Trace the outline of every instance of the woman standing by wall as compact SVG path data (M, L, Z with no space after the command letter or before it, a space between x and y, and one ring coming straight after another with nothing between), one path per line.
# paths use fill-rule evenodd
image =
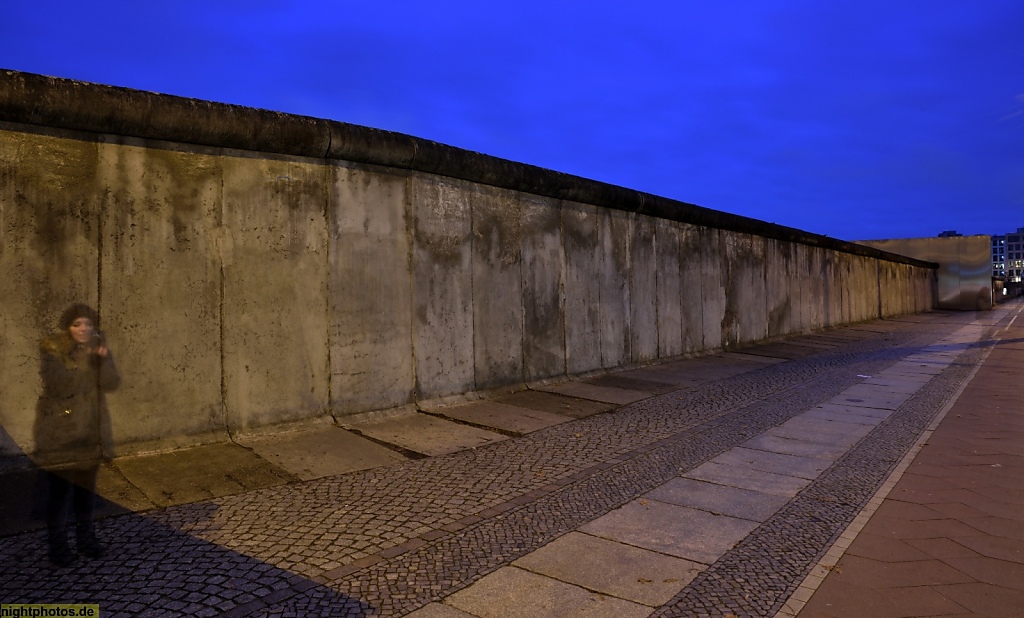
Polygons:
M48 475L47 522L50 561L59 566L70 564L78 558L68 545L67 527L69 512L73 512L76 524L76 547L79 554L98 559L104 550L95 533L93 514L97 472L102 459L102 432L109 423L104 393L115 389L120 382L112 355L98 329L99 321L96 311L84 304L74 304L61 315L59 331L45 338L40 344L40 371L43 387L38 403L35 427L36 450L34 460Z

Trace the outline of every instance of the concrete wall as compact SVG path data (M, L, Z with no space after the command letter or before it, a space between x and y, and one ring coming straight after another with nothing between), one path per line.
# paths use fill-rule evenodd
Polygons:
M515 388L536 381L676 357L844 323L931 309L932 266L839 241L371 129L9 72L0 72L0 272L0 450L7 455L31 451L34 404L39 394L38 345L68 304L82 300L97 307L124 382L109 398L112 454L206 442L285 423L389 409L476 391Z

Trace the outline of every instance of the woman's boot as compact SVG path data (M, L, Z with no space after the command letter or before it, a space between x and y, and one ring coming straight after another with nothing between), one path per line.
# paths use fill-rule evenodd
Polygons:
M68 542L66 528L62 527L60 528L48 528L48 534L49 558L50 562L56 566L61 567L67 566L75 562L78 557L70 548Z
M95 534L95 529L91 520L86 522L76 522L76 544L78 552L83 555L93 559L101 558L105 552L104 546L100 543Z

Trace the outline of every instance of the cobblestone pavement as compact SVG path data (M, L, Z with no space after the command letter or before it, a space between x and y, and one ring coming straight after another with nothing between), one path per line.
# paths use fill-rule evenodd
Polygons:
M641 401L608 413L577 420L477 449L354 473L253 491L207 501L104 519L99 528L111 549L109 557L57 570L45 561L45 533L31 532L0 538L0 601L7 603L98 602L105 615L400 616L442 599L496 570L818 404L909 355L922 350L974 318L974 314L934 313L840 329L822 336L829 344L806 348L811 354ZM982 348L971 347L808 487L690 583L654 615L774 615L827 548L856 515L978 361Z

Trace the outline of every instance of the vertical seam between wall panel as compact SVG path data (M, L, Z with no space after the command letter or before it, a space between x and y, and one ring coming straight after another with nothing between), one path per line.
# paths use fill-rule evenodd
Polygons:
M764 244L765 252L762 257L762 278L764 294L763 296L764 304L765 329L763 338L767 338L771 337L770 329L770 325L768 281L768 257L770 250L768 244L767 239L764 239Z
M605 367L604 344L604 320L605 308L603 300L604 277L606 273L606 255L604 243L605 229L604 221L606 217L595 205L593 209L597 226L598 269L597 288L598 321L597 325L598 353L598 367L602 369Z
M526 342L527 338L526 329L526 283L524 279L525 243L526 236L523 232L524 207L521 193L517 191L514 194L519 204L518 215L519 259L520 297L521 304L520 325L520 382L525 383L527 379L527 365Z
M229 440L234 441L234 436L231 430L228 413L228 403L225 364L226 365L225 343L226 339L225 328L225 293L224 242L223 237L225 232L224 223L224 212L227 206L224 188L224 177L222 172L220 176L220 202L219 213L217 222L219 231L220 247L216 253L219 264L219 294L218 313L219 351L220 359L219 368L221 407L222 420L226 434Z
M558 260L559 264L558 291L558 310L562 315L562 376L568 376L569 370L569 338L568 301L565 295L565 280L568 272L566 268L565 257L565 212L563 200L557 200L558 208Z
M332 280L334 272L331 266L331 260L332 256L331 247L333 235L333 223L331 203L331 189L334 177L332 160L330 156L333 138L333 132L328 128L326 132L327 138L327 143L321 160L324 165L324 172L322 178L324 189L324 219L326 230L326 244L324 248L325 260L325 315L326 331L325 335L326 347L326 409L325 413L335 421L333 391L332 332L333 328L331 306L332 308Z
M332 316L332 281L334 273L330 263L333 255L331 251L332 240L334 236L333 217L333 210L331 200L331 188L333 184L333 165L330 159L325 156L323 178L324 194L323 198L324 208L324 218L326 229L326 245L324 249L325 259L325 298L326 348L326 414L336 421L334 406L333 387L332 334L333 329ZM330 149L330 132L328 132L328 153Z
M652 257L654 262L655 278L655 292L654 296L655 312L655 332L656 338L655 359L662 358L661 339L660 284L660 280L659 275L661 263L658 251L658 220L653 218L652 222L654 231L652 244L653 248L652 253Z
M684 292L683 279L684 281L683 251L682 242L683 234L678 222L669 220L668 224L675 226L676 231L674 235L676 242L677 255L678 289L676 301L679 312L679 328L680 344L678 349L680 354L688 354L685 344L686 340L685 334L686 322L683 299ZM699 294L697 298L703 298Z
M419 399L418 369L418 362L416 344L417 333L416 314L416 305L417 301L415 289L414 255L415 229L414 200L415 172L411 172L406 175L404 198L403 202L405 207L403 219L407 243L407 265L409 298L410 302L409 307L410 311L409 315L411 364L410 369L411 386L409 399L408 403L414 403Z
M97 248L97 264L96 283L97 289L97 315L103 316L103 298L102 293L103 271L103 209L101 206L96 214L97 240L96 244Z
M99 331L102 325L102 318L104 314L102 289L103 275L103 213L105 209L101 203L96 214L96 227L97 241L96 241L97 253L96 290L97 290L96 303L96 312L99 317L98 324L94 326ZM103 452L105 456L113 454L114 448L112 433L111 421L108 414L106 418L107 429L110 429L111 439L109 444L103 445L103 437L105 430L102 426L103 420L103 416L100 417L100 432L99 439L101 452ZM105 453L105 447L110 449L110 453ZM97 152L100 144L96 144Z
M876 258L876 286L878 302L877 303L877 309L878 319L882 318L882 304L881 281L881 261Z
M615 366L620 367L624 364L632 364L634 341L633 309L635 301L633 291L633 256L632 251L637 227L636 220L637 214L633 213L627 213L627 231L625 241L625 266L627 278L626 292L628 296L628 301L624 318L626 322L625 329L627 334L626 341L627 347L625 357Z
M470 282L469 296L470 320L470 338L471 360L473 371L473 379L471 391L475 392L479 390L476 357L477 348L476 335L476 308L475 285L475 264L476 256L475 252L476 236L474 209L475 200L473 187L469 187L467 200L470 226L469 242L470 256L469 272ZM460 190L466 186L460 185Z

